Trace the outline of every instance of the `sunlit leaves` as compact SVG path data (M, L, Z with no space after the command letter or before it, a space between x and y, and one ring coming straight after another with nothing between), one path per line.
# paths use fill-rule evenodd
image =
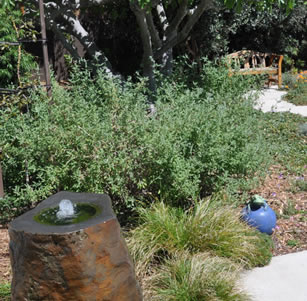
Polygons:
M9 8L13 6L15 2L14 0L1 0L0 2L0 6L4 8Z
M250 0L224 0L224 3L226 7L230 9L235 8L235 9L240 11L242 9L242 5L244 4L251 5L255 5L259 9L263 9L270 10L276 2L279 6L287 8L287 13L288 13L293 9L295 4L295 0L264 0L260 1Z

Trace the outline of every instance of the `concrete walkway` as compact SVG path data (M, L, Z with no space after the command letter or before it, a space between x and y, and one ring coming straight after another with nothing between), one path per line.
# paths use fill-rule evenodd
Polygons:
M253 301L307 301L307 251L303 251L301 252L273 257L271 263L267 266L259 268L256 268L250 271L244 272L242 276L242 288L251 295Z
M264 89L255 103L254 108L262 111L266 113L267 112L290 112L295 114L299 114L302 116L307 117L307 106L297 106L291 103L282 100L282 97L288 93L285 91L278 90L278 86L272 86L272 87ZM307 297L306 300L307 301Z

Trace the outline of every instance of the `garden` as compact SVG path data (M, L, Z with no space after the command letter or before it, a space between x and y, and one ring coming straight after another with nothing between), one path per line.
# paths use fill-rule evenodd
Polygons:
M230 76L222 58L212 60L209 54L192 62L189 56L178 56L174 62L171 75L158 68L154 70L155 89L153 93L149 78L136 73L125 78L110 75L105 64L96 63L94 70L85 60L70 60L68 84L63 85L52 75L52 97L47 97L45 89L35 88L23 90L16 94L2 95L0 103L0 148L5 196L0 201L0 300L9 300L11 273L9 259L7 226L10 221L33 208L43 200L59 191L105 193L109 195L135 266L135 272L143 290L144 300L172 300L185 301L208 300L249 300L249 296L240 287L238 281L241 271L269 264L272 256L307 250L306 189L307 166L306 137L306 117L289 113L264 113L254 109L255 94L250 94L250 90L261 92L266 79L261 76ZM240 214L247 201L256 194L264 197L277 214L277 225L271 236L260 232L243 222ZM287 91L286 100L297 105L307 105L307 75L304 64L289 50L288 69L283 72L283 89ZM35 60L29 53L21 56L16 51L5 56L19 64L18 72L26 75L13 78L11 66L0 74L0 83L11 89L13 82L25 85L32 81L29 75ZM154 103L155 112L148 112L148 103Z
M266 114L252 109L252 100L243 97L255 80L229 76L223 67L214 66L206 61L200 81L190 88L181 78L181 70L171 78L161 78L156 101L157 115L153 117L146 115L146 87L144 79L140 78L137 83L127 82L123 88L119 80L106 77L102 71L93 79L87 71L76 67L70 81L70 88L66 89L53 82L53 104L42 91L33 91L26 104L26 112L12 101L2 108L1 131L2 164L6 197L1 200L1 220L4 225L13 218L34 207L39 201L60 190L105 193L110 195L136 266L136 271L142 282L144 294L158 300L197 300L214 297L223 300L245 300L236 287L237 276L241 269L264 265L268 263L272 255L305 249L306 214L306 137L299 132L299 125L304 123L304 118L288 113ZM272 237L257 232L240 221L239 210L250 196L257 193L266 198L278 215L278 227ZM8 270L2 270L2 281L9 281L9 266L5 265ZM2 282L2 291L7 291L7 282ZM7 256L7 248L2 255Z

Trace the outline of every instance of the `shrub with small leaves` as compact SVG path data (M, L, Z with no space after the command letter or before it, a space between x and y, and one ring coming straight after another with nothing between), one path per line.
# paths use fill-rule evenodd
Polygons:
M107 193L111 196L116 210L126 216L125 210L135 208L139 202L150 203L155 199L161 199L168 203L178 204L189 202L247 177L269 162L268 149L270 145L265 139L264 132L258 129L262 116L253 110L251 102L243 97L247 83L240 78L228 78L227 71L219 72L208 62L204 71L207 81L200 79L198 86L183 88L180 82L176 83L174 78L164 78L160 83L156 99L157 114L153 117L146 115L147 99L146 81L142 79L135 83L128 80L123 84L119 79L106 76L102 68L93 81L88 70L76 68L72 76L70 90L54 85L52 102L39 92L34 92L28 105L28 111L24 113L14 106L4 108L1 112L0 146L3 153L2 165L6 192L5 208L13 214L18 214L53 193L60 190ZM214 77L220 84L214 86Z

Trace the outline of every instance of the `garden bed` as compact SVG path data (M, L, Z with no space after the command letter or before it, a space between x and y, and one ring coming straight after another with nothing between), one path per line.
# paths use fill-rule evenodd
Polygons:
M277 226L273 235L274 247L273 254L276 256L300 251L307 250L307 220L306 216L307 208L306 181L307 174L302 175L299 177L289 174L283 173L282 168L277 166L271 166L270 173L266 178L262 186L256 189L251 193L259 194L266 199L277 215Z
M258 194L265 198L277 214L278 218L277 223L277 228L273 235L273 239L275 247L272 253L276 256L300 251L307 250L307 220L306 216L307 208L307 197L305 189L306 185L307 172L299 178L290 174L283 174L281 166L271 166L269 174L261 186L250 192L253 194ZM0 283L10 281L10 272L9 249L8 245L9 241L8 233L5 227L0 230Z

